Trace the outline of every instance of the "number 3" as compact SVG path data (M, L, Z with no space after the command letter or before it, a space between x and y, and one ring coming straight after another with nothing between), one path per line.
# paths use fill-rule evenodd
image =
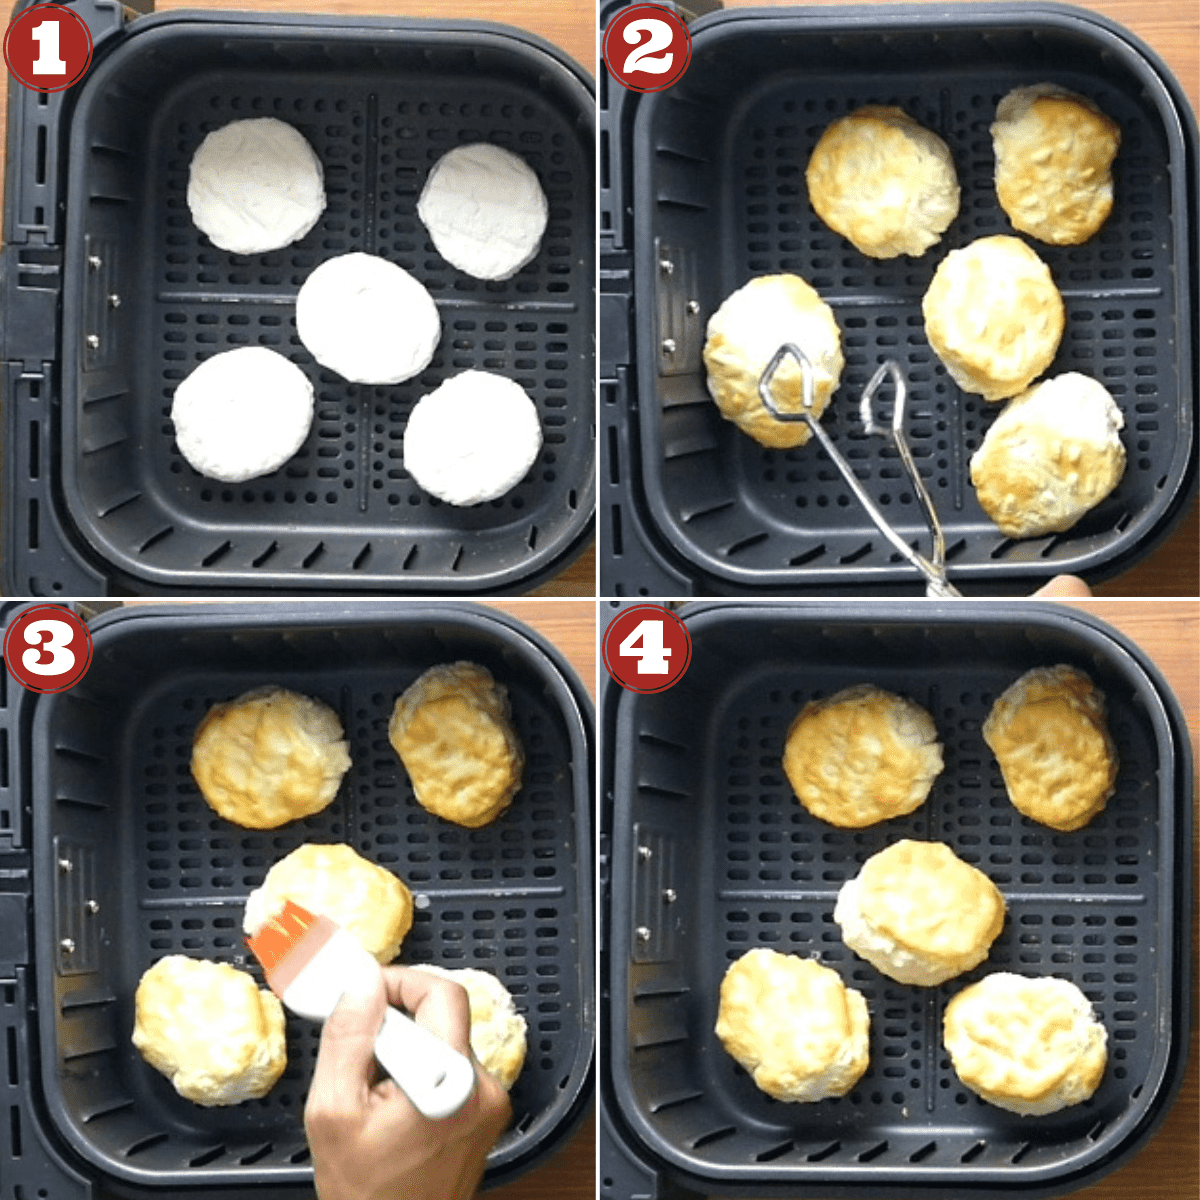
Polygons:
M637 674L669 674L669 665L667 660L672 654L671 649L665 646L663 638L664 626L661 620L645 619L640 622L620 644L618 653L623 657L639 657ZM641 646L635 645L640 640Z
M674 57L673 52L654 58L646 58L652 53L670 46L673 38L673 28L664 21L652 19L641 19L630 23L622 32L623 40L632 45L638 43L642 32L648 33L650 38L636 47L626 59L624 65L624 73L639 71L657 75L665 74L671 69Z
M31 623L23 632L24 640L35 649L24 650L21 661L26 670L37 675L64 675L74 667L77 657L68 647L76 631L65 622L53 620L39 620ZM43 653L50 653L50 663L42 663L41 658ZM43 642L41 636L44 632L47 636Z

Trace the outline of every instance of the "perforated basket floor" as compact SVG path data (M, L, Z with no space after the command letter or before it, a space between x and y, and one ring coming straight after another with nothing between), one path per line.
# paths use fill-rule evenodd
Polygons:
M870 493L906 539L929 549L919 507L894 449L861 431L857 398L879 363L896 358L910 388L908 432L917 464L944 524L951 572L967 580L1092 570L1119 559L1150 537L1187 481L1193 441L1192 231L1181 115L1161 78L1140 51L1080 13L1041 5L1031 11L972 4L933 13L885 6L792 14L760 11L718 15L696 30L694 61L681 85L641 101L633 135L638 359L643 479L653 527L692 568L739 586L912 580L912 571L878 532L829 458L815 446L769 452L721 418L706 389L701 353L708 318L726 296L755 276L786 271L805 277L831 306L842 332L846 369L823 422ZM1116 491L1064 535L1008 541L982 512L969 480L968 461L1001 407L959 390L926 342L920 304L933 272L948 252L985 235L1014 233L995 196L990 127L998 100L1014 87L1050 79L1093 99L1121 125L1113 214L1097 236L1079 248L1034 244L1064 295L1066 333L1048 375L1075 370L1101 380L1124 413L1128 468ZM938 244L919 259L870 260L825 226L811 207L803 174L815 143L829 123L864 104L897 105L947 141L962 189L960 213Z
M301 1116L319 1040L319 1028L289 1015L287 1073L265 1098L231 1108L203 1109L183 1099L132 1048L133 996L140 974L163 955L183 953L259 970L241 941L243 901L275 861L304 841L343 842L400 876L415 894L415 921L398 961L489 969L507 986L528 1023L528 1059L511 1093L515 1119L488 1158L488 1178L504 1178L548 1155L571 1124L589 1070L593 1037L589 760L584 716L561 665L512 622L467 609L332 610L309 604L282 615L208 611L191 618L146 609L97 626L95 660L85 683L38 709L34 748L42 802L35 820L36 889L43 1080L52 1121L72 1148L110 1177L163 1187L312 1180ZM210 705L271 681L323 699L340 714L354 763L326 811L273 831L246 831L214 815L198 792L189 769L193 730ZM386 738L394 698L427 666L459 658L482 662L508 688L527 761L523 786L509 810L491 825L473 832L432 817L415 802L406 774Z
M973 614L931 603L914 606L697 606L684 612L694 649L688 673L666 696L621 696L612 755L614 777L610 1071L619 1112L640 1154L698 1190L796 1195L981 1195L1002 1187L1044 1196L1076 1188L1138 1145L1172 1097L1186 1053L1187 893L1191 776L1176 740L1174 699L1104 627L1044 608L973 607ZM1100 1088L1089 1102L1034 1121L986 1104L959 1084L940 1041L944 1005L962 986L996 970L1069 978L1082 988L1109 1032L1109 1063ZM1006 922L984 965L935 989L894 984L844 946L832 915L837 892L871 854L904 837L943 841L994 879L1008 905ZM819 959L865 996L871 1016L870 1067L847 1097L811 1104L783 1104L761 1093L713 1035L720 981L729 964L754 945ZM944 747L945 765L926 803L915 814L860 831L840 830L812 817L795 801L779 762L789 723L805 702L866 681L910 697L931 712ZM1102 814L1076 834L1061 834L1029 821L1014 810L979 729L995 698L1025 669L1066 661L1087 670L1106 694L1120 763L1117 791Z
M71 178L65 274L63 476L69 519L100 559L135 580L174 586L477 590L511 588L551 565L586 533L593 504L593 102L581 75L541 44L494 26L326 22L296 17L230 22L192 18L144 18L87 81L71 128ZM299 453L275 473L236 486L206 479L189 467L175 445L169 411L177 384L211 354L246 344L272 347L302 367L317 391L315 424ZM323 164L329 205L312 233L282 251L243 257L216 248L194 226L185 201L189 163L205 133L233 119L278 116L303 132ZM295 294L314 266L351 250L377 254L409 270L432 293L444 326L437 355L421 376L396 386L354 385L316 364L297 336ZM495 371L517 380L536 403L545 445L527 476L502 498L467 510L446 505L421 490L402 467L402 435L418 398L466 368ZM499 144L521 155L536 171L550 202L549 224L538 256L509 281L485 282L468 277L438 257L414 208L429 169L446 150L475 140Z

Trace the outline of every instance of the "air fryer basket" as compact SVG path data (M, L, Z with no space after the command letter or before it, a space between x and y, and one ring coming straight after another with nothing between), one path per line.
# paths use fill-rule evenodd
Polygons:
M729 604L684 609L694 648L688 673L669 693L606 700L606 766L613 774L612 850L606 1050L608 1086L622 1138L647 1168L703 1193L885 1197L1056 1195L1088 1183L1137 1149L1165 1113L1179 1084L1186 1055L1190 977L1191 760L1179 705L1156 670L1114 630L1072 611L1031 604ZM1109 1032L1109 1064L1093 1100L1042 1119L1021 1118L984 1103L958 1083L940 1041L944 1003L964 985L994 970L1067 977L1083 988ZM944 841L997 882L1009 906L1005 925L984 965L937 988L924 989L892 983L845 947L831 916L838 888L872 853L903 837ZM871 1066L846 1098L787 1105L767 1098L724 1051L713 1033L720 980L729 963L756 944L821 960L865 994L871 1015ZM859 831L837 829L810 816L794 799L779 763L787 726L804 702L864 681L910 696L931 711L947 761L926 804L912 815ZM996 696L1023 671L1059 661L1080 666L1104 689L1121 764L1117 788L1105 811L1081 831L1064 835L1029 821L1013 809L979 728Z
M194 12L140 18L102 49L63 132L67 155L61 348L62 424L46 467L60 491L39 523L43 541L58 518L72 547L116 589L137 591L265 588L464 592L523 590L568 562L590 534L594 483L594 240L593 100L587 76L553 47L519 30L487 24ZM201 477L178 454L168 413L175 388L204 358L242 344L271 346L301 366L316 388L314 427L298 455L273 474L233 486ZM189 163L204 134L232 119L277 116L301 130L323 163L329 206L308 236L278 252L242 257L215 248L192 222L185 199ZM294 300L300 284L321 261L352 251L373 252L408 269L431 291L443 319L443 336L431 366L417 378L396 386L355 385L316 364L295 333ZM423 493L402 467L401 438L413 405L442 381L468 368L495 371L519 381L537 405L545 446L525 479L500 499L464 510ZM476 281L440 259L414 209L429 168L449 148L472 141L495 142L521 155L537 172L551 204L548 229L537 258L508 282ZM36 550L39 531L25 531Z
M289 1016L287 1072L267 1097L228 1109L202 1109L181 1098L131 1045L134 990L142 972L164 954L181 953L257 968L241 940L242 906L271 864L303 841L343 841L405 879L415 895L416 915L399 961L481 967L500 976L528 1021L529 1051L512 1093L514 1122L489 1156L487 1180L499 1182L543 1160L567 1135L586 1100L594 1036L591 876L591 779L588 700L558 655L521 625L491 611L452 606L308 603L249 609L128 610L96 622L94 663L84 682L66 694L39 699L33 725L34 890L41 1080L51 1128L102 1178L163 1188L304 1183L312 1179L301 1116L320 1034L317 1026ZM211 704L270 681L319 697L337 709L354 761L333 804L323 813L272 831L243 830L215 816L189 775L190 745L197 722ZM418 806L386 733L394 698L427 666L459 657L485 664L508 689L527 761L523 786L510 810L490 826L469 831L433 817Z
M679 85L639 100L630 127L620 134L632 204L638 448L625 447L623 469L645 493L638 517L673 565L710 591L853 585L919 590L918 578L885 542L825 454L813 445L788 451L767 451L721 418L707 391L701 354L707 320L725 297L753 277L781 271L802 275L830 303L841 328L847 369L823 420L858 476L906 539L927 547L929 537L895 451L861 432L856 399L878 364L895 357L908 381L912 451L944 523L952 579L978 589L1070 571L1097 578L1125 567L1167 531L1189 493L1195 461L1193 386L1195 275L1194 118L1165 68L1130 36L1092 14L1062 6L969 5L735 10L695 21L692 65ZM1014 232L995 197L990 126L998 99L1013 87L1049 79L1093 98L1122 126L1113 215L1098 235L1079 248L1034 244L1065 295L1067 330L1049 374L1077 370L1103 381L1124 413L1128 468L1117 490L1066 534L1016 541L1006 539L978 507L967 462L1000 408L959 390L927 344L919 301L946 253L983 235ZM864 104L895 104L946 139L962 186L961 211L940 242L919 259L870 260L825 226L810 206L803 171L817 139L831 121Z

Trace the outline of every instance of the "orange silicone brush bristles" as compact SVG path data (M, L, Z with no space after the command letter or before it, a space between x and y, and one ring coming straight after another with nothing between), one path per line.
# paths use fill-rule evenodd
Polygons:
M269 982L283 960L290 954L321 919L289 899L281 912L266 923L255 936L245 939L247 946L262 965Z

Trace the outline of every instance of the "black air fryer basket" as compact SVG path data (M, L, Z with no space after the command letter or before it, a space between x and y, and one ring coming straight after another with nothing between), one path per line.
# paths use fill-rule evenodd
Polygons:
M1187 730L1177 700L1144 654L1111 628L1074 610L1028 603L700 604L681 611L694 645L688 672L669 692L641 697L612 686L603 701L610 890L602 971L605 1132L602 1173L607 1200L689 1193L928 1200L1005 1195L1058 1196L1092 1182L1140 1149L1165 1114L1181 1082L1186 1057L1191 972L1192 762ZM994 970L1070 978L1085 992L1108 1031L1109 1061L1094 1098L1045 1118L1022 1118L987 1104L959 1084L940 1041L944 1005L962 986ZM785 1104L766 1097L723 1049L713 1033L720 981L729 964L755 945L819 959L865 995L871 1016L870 1067L847 1097L810 1104ZM1008 902L1007 920L984 965L937 988L894 984L844 946L832 915L837 891L871 854L902 838L943 841L993 879ZM910 815L859 831L838 829L811 816L795 800L780 767L787 727L804 702L865 681L908 696L931 712L946 762L925 805ZM1121 765L1115 793L1102 814L1076 833L1059 833L1017 814L979 729L995 698L1026 669L1063 662L1085 669L1104 692Z
M920 593L921 580L879 533L828 456L814 444L788 451L768 451L721 418L707 391L701 354L708 319L726 296L755 276L788 271L808 280L831 306L841 329L846 368L823 421L860 480L904 538L928 554L929 537L896 451L861 430L857 398L880 362L897 359L909 387L908 433L918 467L942 519L952 582L968 592L1025 593L1047 576L1070 571L1094 580L1115 574L1145 555L1174 527L1192 492L1197 458L1194 399L1197 297L1196 119L1178 84L1154 53L1127 31L1092 12L1055 4L972 4L740 9L694 20L692 61L682 80L663 92L639 97L604 77L602 151L602 593L613 595L795 594L799 592ZM1050 80L1094 98L1121 125L1113 214L1097 236L1078 248L1034 244L1064 295L1066 334L1047 375L1079 370L1108 387L1124 415L1128 470L1115 492L1065 534L1016 541L1005 538L980 509L968 476L968 462L1001 406L959 391L927 344L919 302L945 254L979 237L1013 231L995 196L990 126L998 100L1011 88ZM830 122L863 104L896 104L947 141L962 189L961 211L940 242L921 257L873 261L825 226L809 204L804 171L815 142Z
M14 836L28 896L0 896L12 921L0 935L0 978L17 980L5 987L13 1156L0 1170L19 1195L90 1196L92 1187L136 1197L216 1188L223 1198L311 1195L312 1170L301 1117L319 1040L319 1026L289 1015L287 1072L266 1097L231 1108L203 1109L183 1099L131 1046L134 992L142 971L173 952L230 962L261 974L241 937L243 901L275 861L304 841L343 842L402 877L414 893L415 919L398 961L489 969L507 986L528 1024L528 1055L511 1095L514 1119L489 1156L485 1181L500 1184L541 1163L563 1144L589 1102L594 1036L591 705L559 653L518 622L492 610L452 605L308 602L259 607L135 608L103 616L93 624L95 655L85 681L59 696L13 696L5 716L7 806L0 815L0 836ZM196 725L210 705L266 683L277 683L329 702L343 721L353 763L333 804L322 813L271 831L244 830L215 816L189 774L190 746ZM509 810L489 826L471 831L433 817L419 806L386 734L394 699L427 666L462 658L482 663L507 687L526 760L523 785Z
M85 81L49 98L10 85L5 267L5 587L20 595L239 590L521 592L561 570L589 540L594 506L594 104L590 78L560 51L522 30L482 23L193 11L134 18L113 0L88 0L76 7L95 32L96 55ZM314 427L297 456L271 475L234 486L203 478L177 452L168 411L177 384L211 354L246 344L272 347L302 366L317 391ZM304 133L323 163L329 207L309 235L278 252L243 257L216 249L194 226L185 201L189 161L206 132L236 118L279 116ZM407 269L432 292L444 331L432 365L416 379L386 388L351 384L315 363L295 333L294 300L301 282L322 261L353 250L375 253ZM520 382L537 405L545 446L525 479L501 499L467 509L444 505L419 489L402 467L401 438L412 405L442 381L468 368L496 371ZM429 169L446 150L473 141L493 142L517 152L536 170L550 203L549 223L537 258L508 282L479 282L438 257L414 208Z

